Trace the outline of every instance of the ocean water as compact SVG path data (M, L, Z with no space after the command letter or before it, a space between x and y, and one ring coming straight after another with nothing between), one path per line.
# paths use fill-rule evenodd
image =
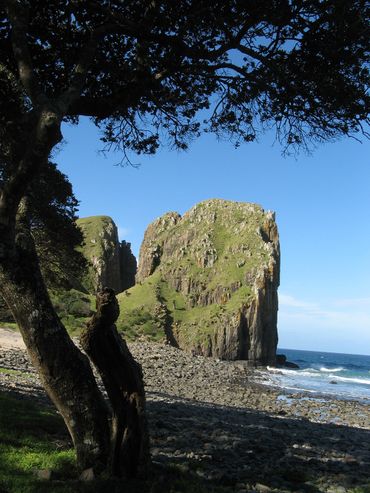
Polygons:
M268 368L270 384L278 386L290 391L305 391L310 393L334 396L339 399L352 399L370 403L370 355L356 355L336 353L296 350L279 348L277 353L286 355L288 361L293 362L299 365L299 369L277 368Z

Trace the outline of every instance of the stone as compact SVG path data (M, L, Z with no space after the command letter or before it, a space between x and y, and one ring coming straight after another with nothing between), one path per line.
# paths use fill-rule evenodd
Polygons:
M266 485L261 483L257 483L255 486L255 490L260 493L268 493L272 491L270 487Z
M216 361L211 358L195 357L173 346L141 341L129 344L130 351L142 366L148 391L147 396L147 415L149 423L153 462L157 471L174 467L187 476L195 475L198 469L205 472L204 479L227 486L225 491L243 491L243 484L248 493L256 492L255 482L270 488L272 493L345 493L341 486L349 491L366 490L370 465L370 451L368 446L370 435L370 409L368 403L335 400L331 395L318 400L301 392L288 394L289 401L280 400L282 390L262 386L256 382L257 375L268 372L248 370L248 375L232 361ZM51 405L24 350L2 348L0 330L0 367L18 370L8 375L0 371L0 390L17 395L23 400L29 399L48 409ZM62 435L53 436L51 440L56 449L72 447L67 431ZM190 401L187 397L196 386L199 402ZM341 417L341 426L332 425L332 416ZM284 417L277 414L282 405L286 410ZM322 418L317 423L317 408L322 412ZM179 380L173 375L181 370L183 377ZM307 419L296 417L299 410ZM271 404L276 411L267 412ZM224 438L217 442L218 435ZM248 385L248 398L245 390ZM192 452L191 458L185 457Z
M37 479L44 481L50 481L52 478L52 471L49 469L40 469L42 470L37 470L36 473Z
M295 363L287 361L286 357L287 356L283 354L280 354L276 355L276 366L279 367L283 367L295 369L299 369L299 365L298 365Z
M136 278L137 285L128 291L128 296L119 296L122 318L117 322L118 329L134 331L139 335L148 333L157 339L162 338L194 355L210 356L224 360L247 360L250 367L274 364L277 344L277 313L278 305L277 290L279 283L280 253L278 232L273 214L254 204L213 199L196 205L182 216L175 212L170 212L157 219L147 228L140 250L139 266ZM130 326L125 326L125 320L130 319Z
M285 365L284 366L288 368L294 369L298 369L300 368L298 364L292 362L286 361Z
M90 468L83 470L79 478L82 481L93 481L95 478L95 476L93 468Z

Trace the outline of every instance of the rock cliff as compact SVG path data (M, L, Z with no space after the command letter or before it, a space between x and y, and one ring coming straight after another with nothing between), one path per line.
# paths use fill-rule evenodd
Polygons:
M130 244L124 241L120 243L118 236L117 228L113 220L107 216L93 216L76 220L78 225L82 229L84 236L84 243L82 250L89 263L89 271L84 283L88 291L93 292L102 287L107 286L112 288L119 293L135 284L136 260L131 251Z
M168 213L153 222L147 229L140 251L140 258L136 286L119 296L121 314L118 324L128 337L140 334L156 339L166 337L171 343L194 353L226 359L246 359L253 365L274 364L277 344L277 322L280 251L277 227L272 212L265 212L259 205L221 200L208 200L195 206L182 217L174 212Z

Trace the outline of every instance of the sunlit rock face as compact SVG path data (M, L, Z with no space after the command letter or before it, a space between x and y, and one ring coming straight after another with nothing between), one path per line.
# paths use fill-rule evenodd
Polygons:
M117 228L113 220L107 216L94 216L90 217L78 219L77 224L82 229L84 236L84 243L82 250L89 263L89 271L84 283L91 293L105 286L113 288L117 294L134 285L135 281L136 267L136 260L131 252L130 243L119 241Z
M196 205L181 217L178 213L170 212L157 219L147 228L141 248L136 286L120 297L121 315L119 326L124 332L159 339L164 336L173 344L193 353L230 360L241 359L247 360L252 366L274 364L277 344L277 321L280 254L278 232L273 212L263 210L259 205L214 199Z

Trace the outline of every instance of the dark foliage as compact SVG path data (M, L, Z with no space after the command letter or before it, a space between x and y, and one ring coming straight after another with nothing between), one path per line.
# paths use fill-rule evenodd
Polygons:
M40 89L49 99L72 91L73 78L78 79L76 68L88 69L81 93L65 112L65 119L75 122L79 115L89 115L102 128L106 145L137 152L154 153L161 141L185 149L188 141L202 130L215 132L220 136L228 136L237 144L254 140L260 130L274 127L284 150L307 147L314 143L364 131L362 125L367 118L369 101L366 91L368 80L367 58L369 45L368 14L367 2L359 0L273 0L246 1L190 0L148 2L143 0L74 2L30 0L19 3L30 6L22 15L28 16L27 36L28 46L38 86L28 88L31 93ZM0 11L0 63L14 94L5 104L10 104L24 89L18 83L16 58L13 54L10 38L10 26L4 11ZM24 98L24 110L27 112L28 98ZM12 120L11 131L17 124Z
M49 288L72 288L81 289L81 278L86 267L86 261L81 252L75 248L83 243L83 234L76 224L76 211L78 203L72 192L72 187L66 176L56 169L54 164L48 163L37 180L30 187L30 223L37 250L44 279Z

